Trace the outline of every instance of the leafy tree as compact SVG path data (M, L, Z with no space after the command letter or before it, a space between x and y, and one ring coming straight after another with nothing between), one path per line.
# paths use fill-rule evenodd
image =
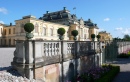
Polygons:
M65 34L65 29L63 28L59 28L57 31L58 34L63 35Z
M34 25L31 23L26 23L24 26L24 30L29 33L31 33L34 29Z
M74 30L70 33L74 36L77 36L78 35L78 31L76 30Z
M92 41L94 41L95 37L95 34L91 34Z
M125 34L123 39L129 41L130 41L130 37L127 33L126 36Z
M71 34L74 36L74 40L78 39L77 38L76 36L78 35L78 31L77 30L73 30L72 32L71 30Z

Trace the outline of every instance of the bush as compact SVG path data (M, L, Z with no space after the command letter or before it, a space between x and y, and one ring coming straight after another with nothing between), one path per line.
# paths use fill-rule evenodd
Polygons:
M99 40L101 36L99 35L96 36Z
M91 69L84 73L79 76L78 75L77 81L84 82L111 82L114 78L120 71L120 67L118 66L113 66L109 64L110 65L103 65L103 66L99 68L95 68Z
M58 34L63 35L65 34L65 29L63 28L59 28L57 31Z
M130 54L122 53L117 56L119 58L129 58L130 56Z
M112 69L110 71L100 78L94 81L95 82L112 82L112 81L115 77L120 71L120 66L112 66Z
M75 37L78 35L78 31L77 30L73 30L72 32L71 30L71 34Z
M31 33L34 29L34 25L31 23L26 23L24 26L24 30L29 33Z
M95 34L91 34L91 38L95 39L93 38L95 38Z

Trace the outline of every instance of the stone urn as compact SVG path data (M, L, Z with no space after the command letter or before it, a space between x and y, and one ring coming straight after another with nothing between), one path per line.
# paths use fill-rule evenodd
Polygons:
M34 37L33 33L26 33L26 38L29 39L33 38Z
M63 35L59 35L59 38L60 40L64 40L64 36Z

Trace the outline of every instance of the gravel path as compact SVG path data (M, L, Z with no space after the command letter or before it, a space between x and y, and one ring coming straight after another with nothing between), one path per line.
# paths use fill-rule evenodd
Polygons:
M16 70L11 67L11 63L13 60L14 55L13 55L15 48L0 48L0 82L38 82L40 81L36 81L33 79L30 80L24 77L20 76L20 75Z
M120 67L120 72L115 78L113 81L114 82L130 82L130 58L126 59L117 59L117 60L114 64L121 66Z

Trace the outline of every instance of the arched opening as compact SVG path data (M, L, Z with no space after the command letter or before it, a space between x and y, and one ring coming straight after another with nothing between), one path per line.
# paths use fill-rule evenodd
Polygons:
M43 35L46 36L46 29L47 28L43 27Z
M50 28L50 35L53 36L53 30L54 29Z
M68 73L68 81L74 82L74 64L72 63L70 63Z

